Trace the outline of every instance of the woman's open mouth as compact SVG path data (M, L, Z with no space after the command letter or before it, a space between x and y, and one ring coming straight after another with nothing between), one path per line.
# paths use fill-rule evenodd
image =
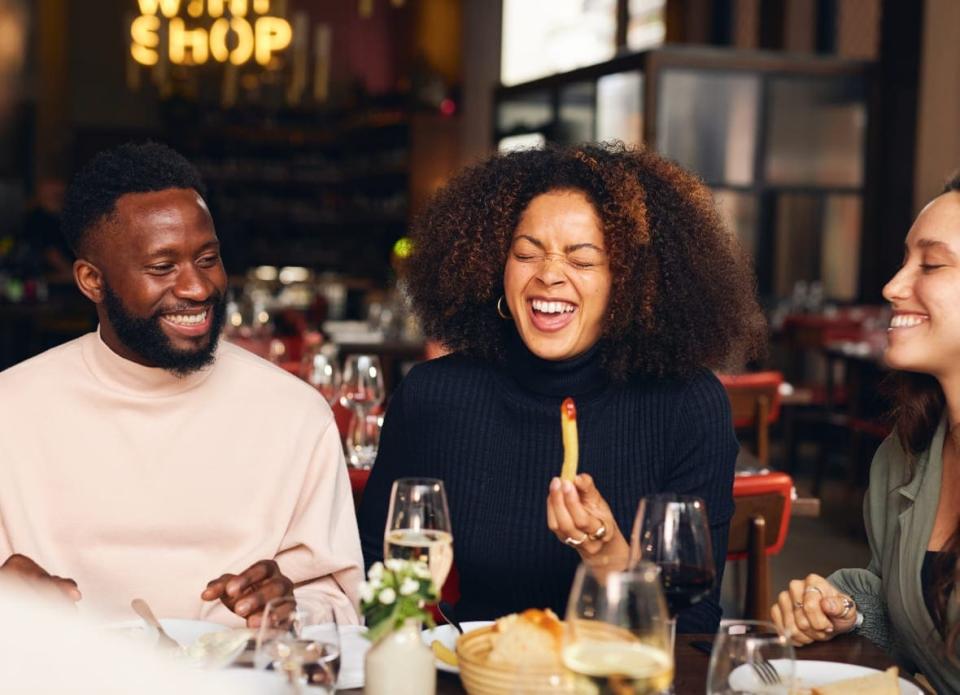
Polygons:
M893 315L889 323L888 331L896 331L913 328L924 324L929 320L929 316L924 314L914 313L899 313Z
M561 330L572 321L578 309L577 305L564 300L533 299L529 301L529 310L532 324L538 330L546 332L553 332Z

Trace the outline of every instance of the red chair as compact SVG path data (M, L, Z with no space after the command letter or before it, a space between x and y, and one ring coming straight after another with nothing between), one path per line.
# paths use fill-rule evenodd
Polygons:
M747 572L744 613L746 618L756 620L767 619L770 601L768 556L781 552L786 540L791 512L794 486L791 476L781 472L770 472L759 475L735 475L733 490L735 513L730 525L727 561L747 559Z
M719 374L718 378L724 386L730 401L734 427L739 430L752 429L755 434L755 454L760 468L766 468L769 464L769 426L779 419L781 402L780 387L783 382L783 374L777 371L766 371L739 375L731 375Z

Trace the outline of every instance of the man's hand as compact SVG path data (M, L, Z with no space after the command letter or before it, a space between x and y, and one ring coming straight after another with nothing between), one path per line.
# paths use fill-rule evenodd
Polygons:
M206 601L221 600L228 609L246 619L247 627L259 627L265 605L272 599L292 595L294 583L282 574L275 560L261 560L237 575L225 574L209 583L200 597Z
M13 554L0 567L0 577L6 577L20 582L46 596L69 600L71 602L78 602L82 597L75 580L51 575L30 558L20 554Z

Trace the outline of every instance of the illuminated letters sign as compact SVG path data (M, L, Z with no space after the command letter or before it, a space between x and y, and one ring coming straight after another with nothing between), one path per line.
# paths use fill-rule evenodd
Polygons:
M268 65L273 55L289 46L292 38L292 27L286 19L270 15L270 0L138 0L140 15L133 20L131 27L131 55L136 62L146 66L157 65L164 50L172 63L179 65L201 65L209 60L238 66L246 64L252 59L262 66ZM185 6L187 18L181 16L181 6ZM166 32L161 31L163 19L167 22Z

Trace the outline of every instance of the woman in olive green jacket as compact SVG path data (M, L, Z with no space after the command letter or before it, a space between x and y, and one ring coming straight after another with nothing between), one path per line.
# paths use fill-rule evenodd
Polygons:
M919 215L907 237L904 265L883 290L893 309L884 361L897 372L896 431L879 447L872 464L864 515L872 558L866 569L842 569L825 578L814 575L792 581L771 609L772 620L789 633L797 646L855 630L889 650L907 671L923 673L940 693L960 693L960 598L956 589L960 538L960 176L956 176Z

